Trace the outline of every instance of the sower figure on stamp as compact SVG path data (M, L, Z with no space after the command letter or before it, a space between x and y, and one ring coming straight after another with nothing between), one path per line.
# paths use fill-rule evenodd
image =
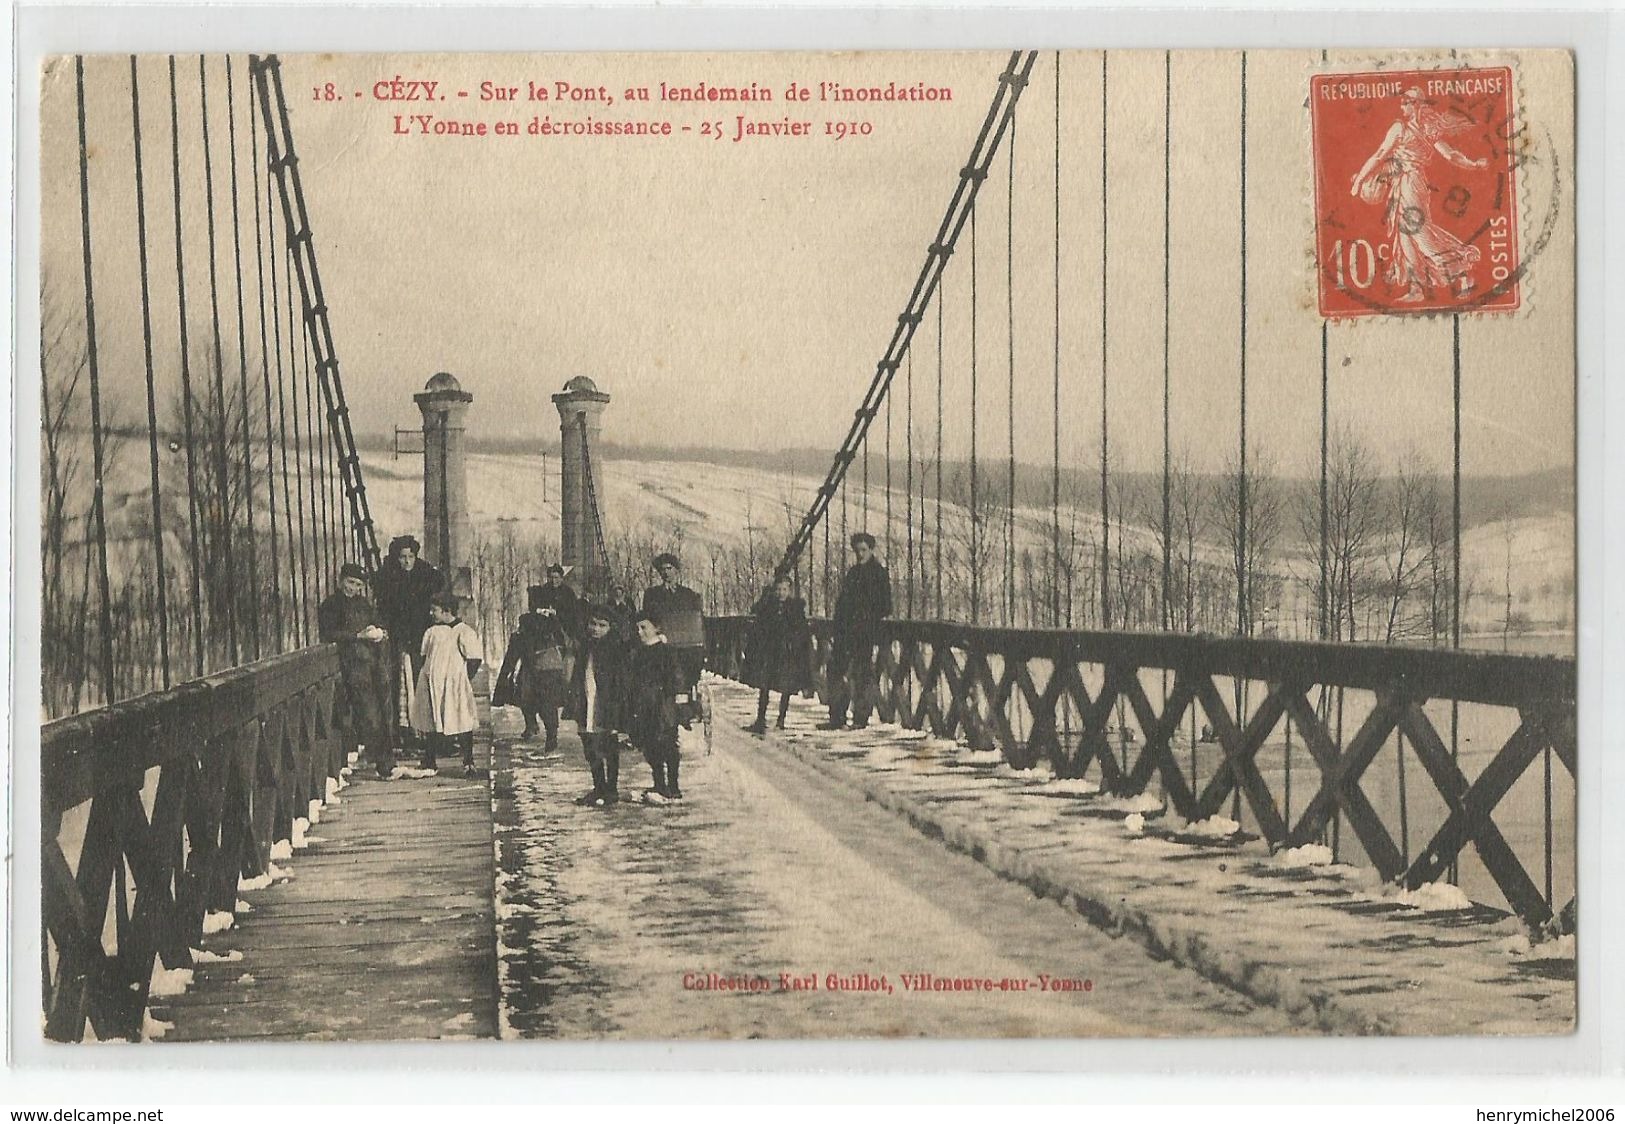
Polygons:
M1433 221L1428 167L1436 154L1459 168L1475 170L1486 167L1487 159L1472 159L1445 142L1445 138L1472 128L1475 123L1463 113L1441 113L1427 104L1419 88L1408 88L1400 102L1400 119L1391 126L1381 144L1352 179L1350 193L1367 203L1384 203L1389 254L1384 280L1407 291L1397 299L1409 304L1423 300L1427 289L1452 289L1459 298L1468 295L1474 287L1473 272L1480 259L1480 249L1462 241Z
M806 688L811 679L809 668L809 629L804 602L794 594L792 579L781 574L753 609L754 623L745 662L745 682L759 689L757 716L745 730L759 734L765 733L770 690L780 691L776 728L784 730L790 697Z
M460 600L454 593L442 592L431 600L432 621L423 638L421 668L413 700L412 722L422 741L421 766L434 770L438 751L460 750L465 775L474 776L473 733L478 724L477 704L471 683L483 660L483 648L477 632L460 618Z
M567 716L576 722L593 783L592 789L575 802L580 805L602 807L618 802L619 742L622 730L627 668L627 650L620 637L614 634L614 612L607 606L593 606L587 613L586 635L578 652L572 675Z
M651 615L646 612L639 614L636 624L639 645L633 652L629 668L624 722L630 742L643 753L651 769L654 786L643 794L644 802L658 804L683 798L679 783L678 707L689 700L687 683L673 651Z
M880 639L879 624L893 612L888 574L874 553L875 541L872 535L860 531L849 540L858 560L845 573L834 609L832 648L828 664L829 720L818 728L832 730L844 728L850 705L854 729L866 727L873 703L871 684L874 650Z
M393 682L393 722L404 743L409 745L414 738L410 720L415 683L422 665L421 647L424 634L431 622L430 600L447 587L445 578L437 568L419 557L421 546L413 536L405 535L391 539L388 555L373 580L378 610L391 639L391 674Z
M689 700L679 709L679 720L686 727L698 716L698 707L693 701L705 658L705 642L702 599L696 591L681 584L681 563L673 553L662 553L652 561L662 582L646 590L641 610L651 618L664 638L683 676L685 694Z
M529 611L520 617L517 630L511 635L493 697L494 705L504 705L510 700L521 708L525 724L523 738L534 738L545 727L547 751L556 748L560 708L567 702L568 689L565 656L569 641L566 625L557 608L549 604L550 598L556 605L559 599L547 586L537 585L528 588Z
M389 635L376 608L366 595L366 572L359 564L346 563L340 569L339 590L323 601L318 610L319 635L322 642L338 645L340 676L335 699L334 724L342 739L346 756L364 746L367 761L374 766L380 779L388 779L393 771L390 704Z

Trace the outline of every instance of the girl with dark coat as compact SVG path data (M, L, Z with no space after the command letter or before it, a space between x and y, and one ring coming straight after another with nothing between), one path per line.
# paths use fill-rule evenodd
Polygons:
M687 702L689 689L684 672L654 620L645 613L637 618L636 627L639 644L632 654L629 666L623 716L624 730L633 746L642 751L651 768L653 788L642 795L645 802L659 804L683 798L679 784L678 705Z
M758 710L755 721L745 728L751 733L766 733L766 718L770 691L777 690L780 694L776 728L784 729L790 697L808 688L811 678L809 664L809 628L803 600L794 595L792 580L782 575L758 602L753 611L755 621L746 655L745 681L759 689Z

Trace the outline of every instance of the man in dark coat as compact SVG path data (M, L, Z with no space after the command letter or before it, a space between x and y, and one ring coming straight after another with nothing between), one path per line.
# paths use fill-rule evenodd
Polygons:
M560 709L567 703L569 681L566 669L566 652L572 647L564 613L572 612L572 602L565 602L550 586L540 585L528 587L529 611L519 618L517 630L511 635L494 692L494 705L509 705L508 700L519 706L525 719L524 738L536 737L539 723L546 732L545 750L556 749Z
M610 583L608 601L603 607L609 614L612 627L611 637L629 650L637 643L634 624L637 609L628 598L625 585L619 581Z
M681 565L675 554L663 553L653 560L654 567L661 578L660 584L652 586L645 592L641 612L648 615L666 638L673 658L683 675L687 693L691 698L704 665L705 649L702 599L696 591L681 584ZM684 716L691 719L693 715L691 711Z
M340 572L339 590L322 602L317 611L320 641L338 645L339 680L335 694L334 725L343 743L346 756L364 745L367 760L375 767L380 779L388 779L393 770L390 703L389 635L375 606L366 596L366 571L355 563L345 563Z
M872 670L875 645L880 641L880 623L893 612L888 574L874 554L874 536L860 532L849 540L858 560L844 575L834 610L832 648L828 667L829 719L820 729L842 729L851 706L854 730L866 727L872 705Z
M565 581L565 572L562 565L554 563L547 568L545 585L530 587L531 610L556 617L563 629L572 649L583 638L585 625L584 602Z
M390 542L388 556L373 579L377 608L391 641L391 673L394 684L394 724L405 745L416 740L409 722L411 699L422 663L421 649L424 635L430 624L430 603L433 597L448 588L445 578L437 568L419 557L420 545L413 536L398 536Z
M780 691L777 728L784 729L790 698L806 687L810 680L808 665L810 633L803 600L794 595L792 578L781 574L753 609L754 622L745 661L745 683L759 688L758 709L755 721L745 728L751 733L766 733L766 719L770 690Z

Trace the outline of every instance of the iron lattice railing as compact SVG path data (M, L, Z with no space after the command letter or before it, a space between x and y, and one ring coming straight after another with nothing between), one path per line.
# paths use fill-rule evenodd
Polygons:
M1337 837L1346 822L1364 856L1383 878L1412 888L1446 877L1472 848L1508 907L1525 921L1573 930L1577 899L1556 910L1554 831L1552 757L1576 776L1575 663L1565 658L1188 635L985 628L942 622L884 621L869 682L852 688L869 695L879 719L1002 752L1010 767L1026 770L1047 759L1059 777L1097 776L1103 791L1122 796L1157 790L1171 810L1192 823L1229 812L1273 846L1298 846ZM1539 839L1520 840L1524 852L1543 846L1544 886L1535 880L1495 816L1537 761L1544 761L1544 812ZM1465 756L1448 746L1427 706L1507 715L1490 753L1475 748L1470 777ZM711 669L735 678L743 669L751 622L743 616L707 619ZM1432 788L1400 780L1399 800L1374 803L1362 787L1379 753L1396 745L1400 769L1408 749ZM817 690L823 695L831 625L820 619L812 627ZM1311 798L1292 807L1294 739ZM1349 699L1347 725L1332 699Z
M46 1036L56 1040L81 1041L88 1024L97 1038L141 1038L155 961L168 969L192 967L190 949L200 944L207 912L233 912L240 878L266 872L273 842L290 838L293 819L307 815L308 802L325 799L327 783L345 763L331 720L338 669L337 648L322 644L46 724L41 731L43 902L41 945Z

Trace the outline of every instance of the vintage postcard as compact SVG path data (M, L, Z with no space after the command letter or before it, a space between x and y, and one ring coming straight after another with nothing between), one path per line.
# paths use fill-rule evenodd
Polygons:
M1575 72L1565 51L1019 50L1015 52L55 56L42 71L40 314L42 927L43 1037L55 1041L1568 1035L1576 1026Z

